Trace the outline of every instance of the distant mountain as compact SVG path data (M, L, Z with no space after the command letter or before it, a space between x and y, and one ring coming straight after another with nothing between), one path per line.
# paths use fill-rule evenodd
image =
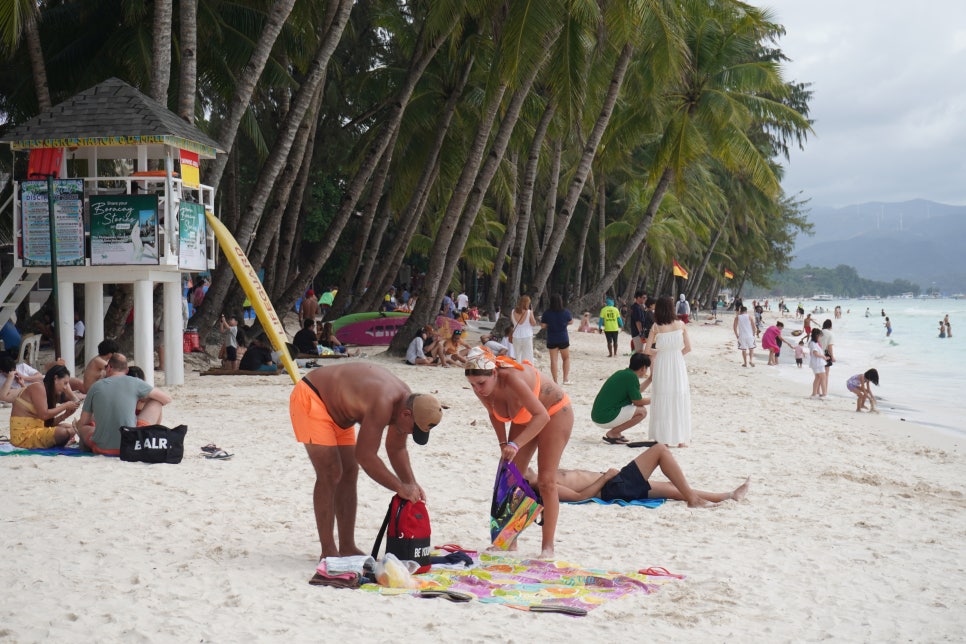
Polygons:
M814 236L798 236L792 267L799 268L807 265L832 268L842 264L854 267L862 278L888 282L898 279L905 279L918 284L924 292L934 287L946 294L966 292L966 206L953 206L919 199L900 203L872 202L840 208L817 207L811 210L807 218L814 226Z

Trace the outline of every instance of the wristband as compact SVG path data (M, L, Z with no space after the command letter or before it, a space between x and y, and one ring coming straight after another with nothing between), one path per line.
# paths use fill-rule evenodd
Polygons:
M506 445L511 446L516 450L518 451L519 447L516 443L512 441L508 441L506 444Z

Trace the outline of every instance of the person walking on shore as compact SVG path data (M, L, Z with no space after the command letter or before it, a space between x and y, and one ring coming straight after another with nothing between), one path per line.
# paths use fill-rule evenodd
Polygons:
M741 352L743 360L743 367L752 366L754 368L753 355L756 344L757 328L751 315L748 311L747 307L741 305L738 315L736 315L733 325L733 331L738 341L738 347Z
M825 374L825 366L826 360L824 352L819 342L819 339L822 333L821 329L815 328L811 331L810 341L808 346L809 352L809 365L814 374L811 399L823 399L826 397L822 393Z

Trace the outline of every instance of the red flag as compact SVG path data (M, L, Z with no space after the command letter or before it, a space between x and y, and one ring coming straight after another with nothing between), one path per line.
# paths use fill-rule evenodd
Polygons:
M682 267L680 265L676 260L672 260L673 262L673 272L674 276L681 277L688 280L688 272Z
M724 270L724 277L727 279L732 279L734 278L734 274L731 270L725 269Z

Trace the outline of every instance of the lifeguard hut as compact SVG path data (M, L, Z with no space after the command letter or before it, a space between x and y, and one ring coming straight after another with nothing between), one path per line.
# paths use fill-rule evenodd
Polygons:
M154 339L153 292L156 284L163 284L163 339L165 384L172 385L184 383L182 295L182 274L213 269L216 241L206 222L205 210L213 212L214 189L199 182L199 163L222 152L218 143L159 103L114 77L83 92L9 131L0 141L11 145L16 168L18 154L29 154L27 177L15 175L13 200L14 268L0 285L0 327L9 319L43 274L52 273L50 222L54 218L58 316L56 325L61 355L76 375L74 340L74 284L84 284L85 361L95 357L98 343L104 339L104 284L134 284L134 362L143 368L149 383L154 383Z

